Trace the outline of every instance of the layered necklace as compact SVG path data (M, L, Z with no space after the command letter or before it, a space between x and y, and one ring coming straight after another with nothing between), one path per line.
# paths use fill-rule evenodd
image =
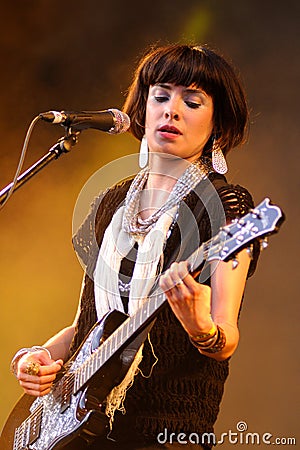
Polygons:
M179 207L180 203L197 184L202 180L206 179L211 170L210 164L208 163L207 158L200 158L188 166L177 181L169 195L167 201L151 215L147 219L142 219L140 215L140 203L141 195L150 172L149 168L145 168L139 172L133 181L126 195L122 227L124 231L134 236L144 236L153 228L160 217L166 212L175 206Z

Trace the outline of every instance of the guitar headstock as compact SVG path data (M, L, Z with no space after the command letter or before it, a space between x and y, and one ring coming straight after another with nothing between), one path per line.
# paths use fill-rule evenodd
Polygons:
M271 204L269 198L265 198L260 204L239 219L221 228L219 232L209 243L209 247L207 250L207 261L216 260L228 260L234 257L235 254L242 249L249 246L257 237L264 242L267 236L277 232L284 219L284 215L281 209L277 206Z

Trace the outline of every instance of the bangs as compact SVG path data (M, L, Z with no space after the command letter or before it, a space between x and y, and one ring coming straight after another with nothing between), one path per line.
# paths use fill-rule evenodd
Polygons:
M216 74L210 61L206 54L207 50L202 47L194 47L181 46L177 47L171 47L168 52L158 50L155 55L152 54L150 59L146 64L142 73L143 82L147 87L160 83L170 83L187 87L193 85L198 88L202 88L206 93L212 96L216 92L218 85L216 78Z

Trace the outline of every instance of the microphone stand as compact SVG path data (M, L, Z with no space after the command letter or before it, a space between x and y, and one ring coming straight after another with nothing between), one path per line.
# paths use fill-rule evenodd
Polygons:
M71 149L78 141L78 136L79 132L70 132L65 136L60 138L55 145L50 148L47 154L46 154L20 175L17 179L13 192L14 192L52 161L58 159L63 153L68 153ZM2 205L6 199L14 183L12 182L0 191L0 205Z

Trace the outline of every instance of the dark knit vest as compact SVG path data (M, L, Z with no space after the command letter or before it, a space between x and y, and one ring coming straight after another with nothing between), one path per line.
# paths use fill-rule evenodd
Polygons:
M228 360L220 362L201 354L190 342L188 336L166 302L159 314L150 334L151 344L158 361L152 368L155 359L148 340L145 341L141 371L135 378L133 385L127 392L125 403L126 415L116 413L112 436L119 442L144 440L156 442L158 434L167 429L169 433L201 434L213 432L213 427L217 417L229 368ZM217 190L219 202L214 202L211 198L211 183L200 182L196 189L190 193L180 206L178 220L168 240L164 253L164 270L175 260L183 260L203 242L207 241L222 224L220 220L221 213L220 207L228 218L233 219L246 213L253 204L250 194L242 187L229 185L223 176L213 174L209 179ZM92 326L97 320L94 298L94 286L92 278L98 251L105 231L115 211L124 200L131 181L128 180L110 189L95 201L90 214L74 238L75 249L87 268L87 272L81 298L81 310L74 338L70 350L70 355L77 349ZM256 245L254 255L249 272L249 277L254 272L258 254ZM204 283L210 284L209 276Z

